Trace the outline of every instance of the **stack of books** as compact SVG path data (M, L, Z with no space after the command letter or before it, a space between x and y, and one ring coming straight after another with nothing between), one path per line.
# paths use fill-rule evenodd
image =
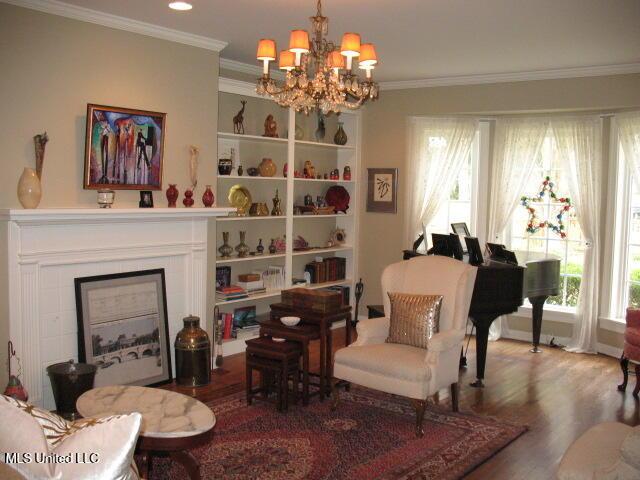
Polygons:
M305 267L305 272L309 274L310 278L312 284L336 281L345 279L346 271L346 259L341 257L332 257L330 258L326 258L319 262L315 261L307 264Z
M222 287L219 289L217 289L218 296L221 300L228 301L246 298L248 298L248 292L244 289L237 285L229 285L231 286Z
M265 289L263 280L258 280L256 281L251 281L245 282L239 281L236 285L243 289L244 289L248 295L254 295L266 292L266 287Z

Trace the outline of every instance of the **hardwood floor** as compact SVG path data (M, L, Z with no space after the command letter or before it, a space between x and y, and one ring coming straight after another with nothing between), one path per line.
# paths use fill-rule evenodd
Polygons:
M489 345L484 389L474 389L468 385L475 377L475 360L472 340L468 358L469 367L461 373L460 410L505 419L529 426L531 430L466 477L470 479L507 479L512 480L553 479L558 462L571 442L592 425L604 421L619 421L632 425L639 424L640 403L630 395L636 380L630 376L630 387L624 395L615 389L622 377L617 359L601 355L579 355L545 347L542 354L531 354L527 343L509 340L500 340ZM166 387L194 396L204 402L244 390L244 355L225 357L223 369L214 372L210 386L194 389L188 389L172 386ZM344 346L344 330L335 330L334 345ZM317 368L318 350L311 351L313 368ZM441 391L440 403L448 403L447 392Z

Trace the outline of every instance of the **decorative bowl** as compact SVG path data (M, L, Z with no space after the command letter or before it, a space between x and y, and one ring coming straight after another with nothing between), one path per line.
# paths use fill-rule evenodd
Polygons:
M284 325L289 326L293 326L297 325L300 321L300 317L291 316L287 316L285 317L281 317L281 321Z

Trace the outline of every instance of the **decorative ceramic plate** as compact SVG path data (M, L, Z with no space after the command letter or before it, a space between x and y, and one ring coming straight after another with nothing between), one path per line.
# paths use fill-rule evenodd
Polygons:
M247 215L248 210L252 203L252 198L250 193L248 189L242 185L238 184L231 187L229 191L228 198L230 205L236 208L239 215Z
M328 190L325 196L325 200L328 205L334 207L336 212L342 212L346 213L349 207L350 196L347 190L342 186L331 186Z

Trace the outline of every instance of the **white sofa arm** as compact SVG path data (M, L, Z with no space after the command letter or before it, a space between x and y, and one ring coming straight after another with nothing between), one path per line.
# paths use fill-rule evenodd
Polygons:
M357 341L352 344L358 346L384 343L389 333L389 327L390 323L388 318L384 317L362 320L358 322L356 327L357 333Z
M429 341L428 351L439 352L443 352L457 346L463 342L465 335L465 330L462 329L458 330L450 330L435 334Z

